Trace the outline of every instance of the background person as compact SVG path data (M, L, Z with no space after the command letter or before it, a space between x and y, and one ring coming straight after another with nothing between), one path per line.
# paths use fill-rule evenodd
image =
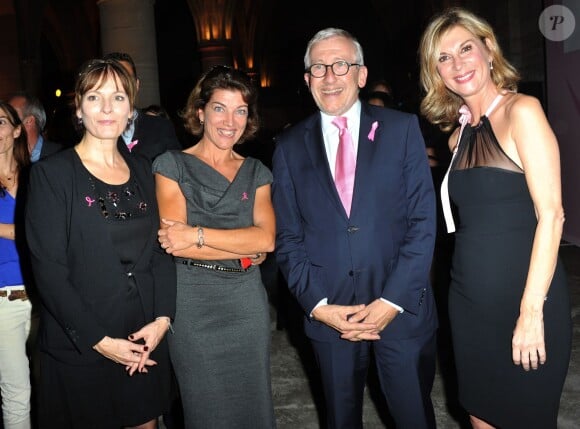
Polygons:
M449 311L458 377L460 402L468 410L474 428L556 428L559 402L570 358L571 336L571 320L565 274L558 257L564 214L562 208L558 144L539 103L535 98L516 93L518 74L503 56L492 29L487 22L464 9L452 8L433 18L423 35L420 47L421 79L426 95L422 103L422 111L429 120L447 131L460 122L449 139L449 148L455 152L448 178L448 191L459 213L452 266ZM449 210L446 219L449 231L454 231L455 224ZM450 207L447 199L443 198L444 213ZM443 181L442 196L447 195L447 185Z
M129 152L143 155L152 161L160 154L168 150L182 149L177 137L173 125L169 119L160 115L148 115L140 109L135 108L128 127L123 133L120 142L120 146L121 150L128 150ZM103 59L113 60L118 61L127 71L135 81L136 87L138 92L140 84L135 63L129 54L120 52L112 52L105 55ZM125 146L121 143L124 142Z
M118 63L108 60L92 60L82 67L75 86L76 116L86 131L77 146L49 157L32 168L26 222L27 237L32 254L33 269L42 303L40 342L41 354L41 399L40 426L48 428L117 428L122 426L155 429L157 417L168 408L170 397L169 360L164 336L175 310L175 270L171 260L158 245L157 236L159 221L150 163L141 157L131 156L118 150L117 141L132 114L136 90L134 81Z
M366 98L366 102L372 105L381 107L394 108L393 98L388 93L380 91L375 91L367 94Z
M26 130L28 148L31 161L35 162L63 149L62 145L53 142L44 138L43 133L46 123L46 113L42 104L39 99L24 92L19 92L10 97L9 104L16 109L18 115Z
M218 65L201 77L190 95L183 116L187 128L193 135L201 135L201 139L196 145L183 151L169 151L156 159L154 166L162 225L159 238L163 248L174 256L177 269L177 307L174 328L176 333L170 337L171 358L179 384L187 428L256 429L275 427L270 381L270 330L269 307L259 268L253 265L264 260L265 253L273 251L275 236L275 221L270 195L271 172L260 162L252 158L243 158L234 151L234 146L252 136L258 128L256 89L245 73Z
M24 221L22 206L27 183L25 179L30 162L25 129L16 111L10 104L0 101L0 386L2 402L3 429L31 429L31 388L29 362L26 350L26 343L31 329L31 305L25 286L25 278L21 266L24 261L20 256L22 248L17 241L23 240L20 227Z
M154 104L144 107L143 111L145 114L153 116L159 116L164 118L169 119L169 116L167 112L162 106Z

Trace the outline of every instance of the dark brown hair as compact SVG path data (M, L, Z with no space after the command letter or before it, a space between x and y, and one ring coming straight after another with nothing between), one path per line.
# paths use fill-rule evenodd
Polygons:
M30 164L30 154L28 148L26 131L15 109L11 105L4 101L0 101L0 109L4 112L9 123L15 128L20 127L20 133L19 137L15 138L13 148L13 156L17 165L17 172L19 173ZM4 197L4 189L0 190L0 196Z
M215 66L201 77L192 91L188 99L186 106L181 115L184 120L185 128L194 135L202 136L204 128L199 119L199 109L203 110L217 89L240 91L244 102L248 104L248 118L246 127L238 143L240 143L253 136L257 131L259 127L259 120L257 112L257 90L254 84L248 76L241 71L225 66Z

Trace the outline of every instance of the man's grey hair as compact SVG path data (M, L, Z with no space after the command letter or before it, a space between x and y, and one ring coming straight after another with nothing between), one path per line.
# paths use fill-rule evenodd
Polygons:
M39 135L43 131L46 125L46 113L44 108L41 102L38 98L31 95L25 92L18 92L14 94L13 93L12 97L22 97L25 101L23 108L22 115L23 116L22 120L29 116L33 116L35 118L35 122Z
M310 56L312 48L316 43L334 37L343 37L351 41L355 48L355 53L356 55L355 62L360 65L364 65L364 59L363 50L360 44L355 37L345 30L337 28L326 28L316 33L308 43L304 59L305 71L312 65Z

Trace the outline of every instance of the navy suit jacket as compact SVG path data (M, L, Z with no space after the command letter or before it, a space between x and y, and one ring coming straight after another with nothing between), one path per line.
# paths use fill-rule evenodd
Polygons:
M308 315L319 301L328 297L328 303L342 305L367 304L382 297L402 307L404 312L398 315L381 334L381 338L392 339L410 338L432 332L436 327L436 312L429 282L429 273L435 237L435 198L425 147L416 116L363 103L361 110L360 128L354 191L350 218L348 218L339 198L329 167L322 134L320 113L316 113L279 136L273 159L273 199L277 220L277 260L291 291ZM306 332L309 337L323 341L339 339L339 333L326 325L306 317ZM378 124L373 140L368 135L374 122Z

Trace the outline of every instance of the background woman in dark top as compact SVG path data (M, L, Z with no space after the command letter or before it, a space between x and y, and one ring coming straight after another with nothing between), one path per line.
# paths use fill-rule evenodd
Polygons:
M24 221L18 217L17 204L21 202L22 194L19 190L19 184L23 183L22 176L26 171L30 161L25 130L15 110L7 103L0 101L0 375L0 384L2 399L2 409L4 429L30 429L30 398L31 390L28 358L26 352L26 342L30 331L31 305L24 284L24 278L21 268L21 260L16 242L17 232L17 224Z
M75 93L76 116L84 128L84 135L77 145L34 166L31 173L26 225L34 272L42 303L40 342L41 354L41 426L53 428L117 428L121 427L156 428L156 417L163 413L169 403L169 367L166 344L163 340L175 308L175 269L170 258L159 248L156 237L159 221L150 164L145 159L119 152L117 141L132 114L135 95L135 83L121 66L114 61L92 60L79 73Z

